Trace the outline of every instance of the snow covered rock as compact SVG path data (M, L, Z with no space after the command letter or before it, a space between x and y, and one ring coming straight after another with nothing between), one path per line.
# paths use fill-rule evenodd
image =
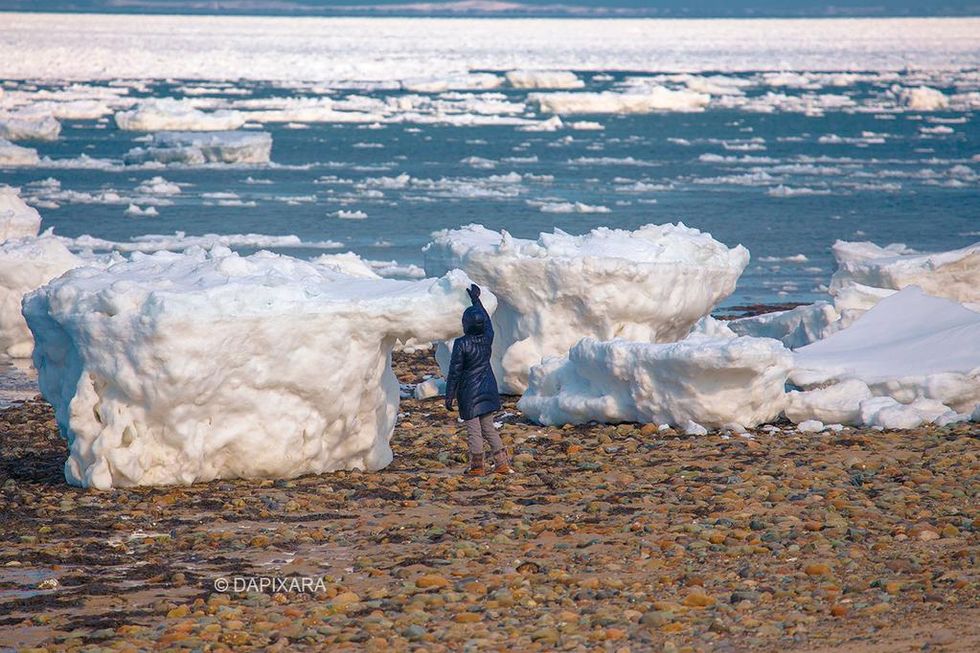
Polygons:
M34 341L22 314L22 300L25 295L71 269L82 265L83 261L68 250L55 236L47 234L37 238L26 233L23 238L14 238L0 243L0 353L13 358L27 358L31 356ZM0 204L6 195L0 194Z
M147 162L156 162L166 164L199 165L215 163L230 164L269 164L273 138L268 132L234 131L232 132L164 132L153 134L146 147L133 148L125 155L125 163L130 164L139 164Z
M934 111L948 108L949 104L949 100L940 90L924 86L914 88L907 88L901 89L898 93L898 99L900 104L910 110L915 111Z
M40 230L41 218L37 210L23 202L19 195L19 189L10 186L0 185L0 242L10 239L28 236L37 236Z
M528 99L541 112L563 115L579 114L648 113L656 111L701 111L710 101L710 95L684 90L672 90L658 86L638 91L620 93L609 91L597 93L538 93L529 95Z
M678 342L659 344L614 340L603 342L587 337L572 347L567 356L549 358L531 370L528 389L518 403L519 409L532 420L543 425L578 424L594 421L602 423L634 422L678 425L690 431L689 422L716 428L735 426L750 427L775 419L783 409L785 401L784 385L792 362L791 353L776 340L746 337L719 339L694 336Z
M605 341L619 337L640 342L671 342L685 337L695 323L734 289L736 282L749 260L748 250L739 245L730 249L707 234L680 224L647 225L632 231L599 228L577 237L556 229L554 233L541 235L536 241L520 239L476 225L434 233L434 240L423 249L427 275L436 276L458 267L479 284L493 291L501 304L492 318L496 335L492 362L502 393L520 394L527 386L528 370L547 356L564 355L572 345L588 335ZM442 348L440 365L448 365L448 352Z
M23 140L57 140L61 130L61 124L50 113L27 110L23 110L12 113L0 113L0 138L10 141Z
M883 300L848 327L820 341L796 350L790 380L806 391L790 398L787 416L794 420L817 418L822 421L885 426L883 422L874 417L878 398L888 397L915 410L927 421L931 421L918 399L934 400L958 412L971 412L980 401L980 315L950 300L930 296L912 285Z
M459 333L469 279L457 270L440 279L401 281L352 278L294 258L262 252L244 258L224 248L140 255L100 270L86 267L74 270L24 298L24 314L37 342L34 358L43 395L53 404L58 424L70 447L65 476L71 484L99 488L141 485L184 484L221 478L286 478L341 469L381 469L393 459L389 443L397 415L399 386L390 366L390 352L398 338L449 338ZM489 292L484 295L490 311L496 302Z
M774 338L779 340L787 347L793 349L801 347L826 337L833 329L832 325L838 320L839 316L833 305L826 302L818 302L789 310L764 314L730 321L727 325L733 332L739 335Z
M245 123L245 115L237 111L222 110L209 113L200 111L187 102L169 98L143 100L135 109L117 112L114 117L118 128L123 130L155 132L164 131L211 131L236 130Z
M506 72L505 76L509 85L514 88L525 89L575 89L584 87L585 83L574 73L570 71L517 70Z
M36 150L32 148L22 147L14 144L7 140L0 138L0 167L29 166L35 166L39 164L40 160Z

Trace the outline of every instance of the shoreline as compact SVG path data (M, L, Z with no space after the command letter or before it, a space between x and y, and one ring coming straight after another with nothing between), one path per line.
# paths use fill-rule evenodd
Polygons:
M818 434L750 430L751 436L652 434L637 425L544 428L525 422L507 397L501 415L503 439L512 447L518 474L507 478L461 478L466 449L459 426L436 400L403 400L393 440L394 463L378 473L342 472L278 481L219 480L187 486L92 491L69 487L61 474L66 451L46 404L34 401L0 412L0 506L8 525L0 540L0 634L9 646L71 650L84 644L265 649L331 645L341 650L453 650L469 646L494 650L685 650L873 650L972 650L980 637L972 627L980 611L978 433L972 423L891 433L860 429ZM212 586L218 577L322 578L316 592L219 593ZM419 380L436 368L431 352L393 356L400 381Z

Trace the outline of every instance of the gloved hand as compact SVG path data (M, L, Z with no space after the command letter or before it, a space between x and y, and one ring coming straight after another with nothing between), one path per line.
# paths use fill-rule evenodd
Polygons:
M470 288L466 291L472 302L477 302L480 296L481 292L480 288L475 284L471 284Z

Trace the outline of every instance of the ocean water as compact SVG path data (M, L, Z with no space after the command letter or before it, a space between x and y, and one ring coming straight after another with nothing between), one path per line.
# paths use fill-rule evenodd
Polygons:
M148 59L138 78L116 76L105 52L107 35L96 32L90 47L65 24L37 54L40 61L0 64L5 81L0 114L35 110L38 103L88 102L103 106L86 119L64 117L58 140L18 142L39 152L39 164L0 169L0 182L21 187L23 196L42 212L44 226L65 237L89 236L122 243L151 234L254 234L298 237L299 243L270 249L301 257L351 250L370 260L397 262L386 274L416 275L432 231L476 222L529 239L555 228L578 234L600 226L629 229L648 223L681 222L751 250L752 262L724 307L753 303L808 302L824 298L834 266L830 248L837 239L900 243L925 251L959 248L980 239L980 80L977 38L938 39L935 21L904 21L892 41L875 40L862 60L859 22L847 30L856 46L830 57L834 44L804 44L770 61L766 43L751 52L737 34L727 36L733 49L727 60L723 40L699 59L696 48L664 70L654 55L677 50L662 39L649 44L630 27L621 45L606 42L600 56L577 57L569 43L532 53L480 51L479 68L460 58L448 69L418 63L433 54L395 56L380 29L373 64L366 73L353 66L325 67L319 79L291 79L287 69L275 79L228 78L229 55L215 62L223 77L210 79L205 65L187 79L166 76L188 74L172 53L162 65ZM245 111L245 131L267 131L274 141L269 164L126 165L126 152L146 145L147 133L118 129L112 115L152 98L171 98L202 111ZM696 111L680 105L641 113L565 114L560 129L539 131L553 115L539 109L533 93L608 93L616 97L651 93L656 89L708 97ZM530 64L574 71L582 86L572 89L514 89L503 73ZM297 100L332 103L334 114L326 119L277 122L249 111L287 108ZM88 47L99 54L98 64L44 68L58 50L60 37L85 61ZM905 93L922 85L943 93L945 106L921 108ZM145 191L145 182L159 177L180 186L180 194L160 195ZM264 241L239 237L235 249L254 252ZM805 66L807 49L821 52L820 71ZM22 16L10 33L21 39L33 19ZM803 22L825 31L827 21L788 21L797 32ZM725 28L751 34L751 20ZM623 21L623 26L659 24L665 21ZM541 21L560 33L567 22ZM158 215L133 215L132 205ZM171 237L167 247L180 248L180 237Z

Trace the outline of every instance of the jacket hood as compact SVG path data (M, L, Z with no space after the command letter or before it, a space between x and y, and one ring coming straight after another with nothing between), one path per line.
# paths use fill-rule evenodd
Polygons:
M466 335L483 335L486 329L485 318L485 313L475 306L471 306L464 311L462 319L463 330Z

